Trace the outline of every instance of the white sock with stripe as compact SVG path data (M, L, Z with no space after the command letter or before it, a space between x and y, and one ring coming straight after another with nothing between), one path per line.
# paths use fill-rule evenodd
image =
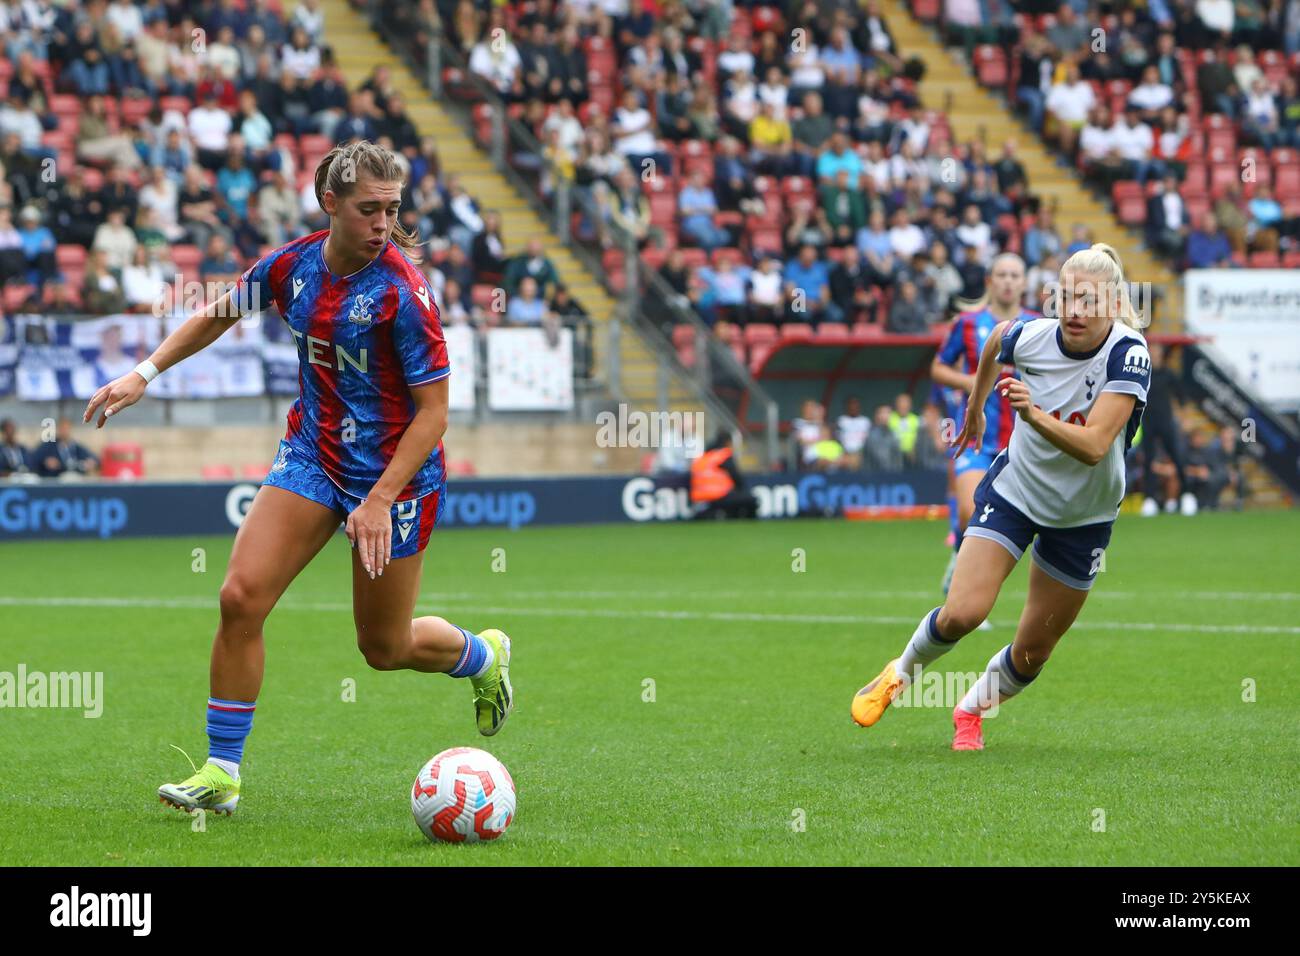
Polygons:
M956 646L957 640L947 641L937 631L937 617L941 608L937 607L927 614L917 627L899 659L897 670L910 684L919 674L921 668L933 662Z
M1004 701L1017 695L1029 685L1037 675L1026 677L1017 671L1011 657L1011 644L993 654L984 672L963 698L958 706L968 713L981 716Z

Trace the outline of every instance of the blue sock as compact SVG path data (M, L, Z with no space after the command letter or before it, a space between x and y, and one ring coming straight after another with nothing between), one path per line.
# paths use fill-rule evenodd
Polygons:
M237 766L241 762L245 741L252 728L255 706L253 702L236 701L208 698L207 731L209 739L209 757L229 762Z
M950 521L950 530L955 537L959 538L961 533L957 499L955 495L949 495L947 499L947 503Z
M453 678L477 677L491 664L494 656L491 648L483 638L453 624L465 636L466 644L456 665L447 673Z

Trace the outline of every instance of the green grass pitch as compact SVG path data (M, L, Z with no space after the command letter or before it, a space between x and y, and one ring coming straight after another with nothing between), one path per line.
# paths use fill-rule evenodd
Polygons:
M475 735L469 684L437 675L369 672L357 650L351 622L347 543L340 535L292 587L267 624L268 672L244 766L243 802L233 819L208 817L203 833L155 799L157 785L189 774L173 743L202 759L208 656L228 537L0 544L0 671L103 671L104 712L97 720L72 710L0 709L0 865L897 864L1243 865L1299 863L1300 597L1296 582L1300 513L1121 518L1094 595L1036 684L986 723L986 752L951 753L950 705L894 709L871 731L851 725L850 695L900 649L921 616L938 602L944 524L817 521L445 531L427 551L421 607L474 629L499 625L515 639L516 713L498 738ZM414 827L408 789L419 766L439 749L464 744L488 748L507 764L520 791L518 816L505 838L489 845L431 846ZM974 633L944 659L945 669L976 673L1012 635L1028 578L1022 563L993 611L994 633ZM198 547L206 549L206 572L191 569ZM504 549L505 572L492 571L496 548ZM355 679L355 702L343 701L346 679ZM801 548L807 570L791 570Z

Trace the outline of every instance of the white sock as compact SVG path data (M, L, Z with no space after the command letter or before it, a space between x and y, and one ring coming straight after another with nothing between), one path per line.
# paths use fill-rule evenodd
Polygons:
M240 778L239 769L239 764L235 762L209 756L206 761L218 767L230 775L233 779L237 780Z
M1027 678L1017 672L1011 659L1011 644L993 654L984 672L963 698L958 706L969 714L982 715L994 709L1002 702L1017 695L1029 685L1037 675Z
M933 662L956 646L957 640L947 641L939 636L936 625L939 608L935 608L925 616L917 627L899 659L897 670L909 682L913 681L919 674L921 668Z

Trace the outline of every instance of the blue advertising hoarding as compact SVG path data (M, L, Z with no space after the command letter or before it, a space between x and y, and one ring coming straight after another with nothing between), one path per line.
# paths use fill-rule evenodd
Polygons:
M0 542L16 540L156 536L230 533L238 527L259 485L252 483L192 483L53 482L37 484L0 485ZM451 482L440 527L486 527L515 529L535 525L681 521L692 516L684 474L663 477L631 476L498 479L462 479ZM846 473L770 474L750 477L748 484L758 500L760 519L841 515L845 507L937 505L946 501L946 474L929 470L888 473Z

